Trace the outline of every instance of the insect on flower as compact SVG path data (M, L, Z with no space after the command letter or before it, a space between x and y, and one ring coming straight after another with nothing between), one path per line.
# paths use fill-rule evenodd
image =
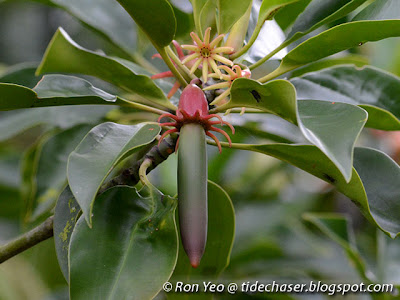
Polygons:
M229 123L225 121L217 114L209 114L208 103L203 91L194 83L199 82L199 79L194 79L182 92L177 110L175 115L168 113L161 115L158 120L160 122L162 118L167 117L172 119L176 122L162 123L162 126L171 126L176 127L168 130L160 137L159 143L169 134L176 132L179 132L183 125L190 123L196 123L202 125L207 136L211 137L216 143L220 152L222 151L221 144L215 135L209 131L215 131L220 133L226 137L230 145L232 144L230 137L226 132L213 126L218 124L229 126L233 134L235 133L234 127ZM219 121L211 121L212 118L217 118ZM179 137L178 139L176 148L178 148L179 142Z

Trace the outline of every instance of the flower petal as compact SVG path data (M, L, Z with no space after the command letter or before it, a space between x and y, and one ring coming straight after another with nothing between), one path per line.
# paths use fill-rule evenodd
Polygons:
M208 58L209 63L216 74L218 75L220 79L222 78L222 74L220 70L219 70L217 65L213 59L212 58Z
M203 81L204 83L207 82L208 74L208 61L207 59L203 59L203 64L202 68L203 67L202 71Z
M199 37L195 32L191 32L190 35L195 43L198 44L196 45L200 47L204 44L203 43Z
M202 89L204 90L208 90L219 89L226 88L230 86L230 83L228 82L223 82L219 83L209 86L205 88Z
M182 45L181 48L182 48L189 51L200 51L200 48L198 46L194 45Z
M202 61L201 57L200 59L199 57L193 65L191 69L190 70L190 74L193 74L199 66Z
M227 65L233 66L233 62L226 58L217 54L212 54L211 57L212 58L215 60L219 61Z
M188 62L201 56L200 53L194 53L188 56L184 59L182 60L182 64L184 64Z
M229 54L233 52L234 50L234 48L230 47L218 47L212 50L213 53L227 53Z
M210 44L209 46L212 48L216 47L219 43L224 37L225 35L223 34L221 34L215 38Z

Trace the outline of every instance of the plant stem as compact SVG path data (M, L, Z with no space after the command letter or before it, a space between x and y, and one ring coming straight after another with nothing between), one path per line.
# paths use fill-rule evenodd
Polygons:
M139 177L141 182L145 185L149 187L152 187L152 185L150 181L148 180L147 175L147 171L152 164L152 160L149 158L145 158L139 169Z
M166 48L168 54L176 64L183 72L183 75L187 78L184 78L188 81L189 81L196 78L193 74L190 74L190 70L184 65L169 46Z
M141 55L138 53L133 53L132 56L133 60L140 66L144 68L153 74L155 74L159 73L159 70L155 67L146 59Z
M258 67L274 56L276 54L284 48L286 47L294 41L295 40L290 39L284 42L278 47L263 58L258 61L252 65L249 66L249 69L252 70Z
M137 184L140 180L139 174L139 170L141 166L146 159L150 159L151 163L147 168L147 173L148 173L155 168L169 157L175 151L175 147L177 136L170 136L164 139L163 139L160 145L156 145L152 147L142 159L136 162L133 166L122 171L119 175L115 177L105 184L102 187L99 191L99 195L100 194L112 187L119 185L126 185L133 186Z
M138 109L139 110L153 113L161 115L167 113L167 112L153 107L138 103L132 102L128 100L124 100L123 98L123 100L126 104L125 106Z
M257 38L259 34L264 23L260 24L257 24L257 25L254 30L252 35L247 44L239 51L235 53L230 56L230 59L235 59L239 57L248 51L251 46L253 45ZM252 69L252 66L250 66L250 69Z
M180 83L182 87L186 87L188 84L187 82L179 72L174 65L171 60L166 51L166 48L159 48L157 49L162 58L169 68L176 78Z
M53 226L54 216L48 217L48 219L38 226L27 232L22 235L14 240L0 247L0 263L1 263L26 250L53 236Z

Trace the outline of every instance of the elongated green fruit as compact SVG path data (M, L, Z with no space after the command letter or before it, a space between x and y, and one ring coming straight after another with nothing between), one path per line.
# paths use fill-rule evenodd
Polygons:
M180 130L180 136L178 156L178 206L180 230L183 247L189 258L191 265L196 268L199 264L204 252L207 238L207 160L205 131L202 125L194 123L189 123L184 125Z

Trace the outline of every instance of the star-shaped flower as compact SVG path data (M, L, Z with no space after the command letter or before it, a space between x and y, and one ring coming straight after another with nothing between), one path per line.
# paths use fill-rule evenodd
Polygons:
M232 66L233 62L219 54L231 53L235 50L231 47L217 47L217 46L225 36L222 34L217 36L214 40L210 42L210 33L211 29L210 27L206 29L204 36L204 43L196 33L192 32L190 34L194 42L194 45L182 45L183 49L194 52L190 55L185 58L182 62L184 64L190 61L195 60L194 64L191 68L190 73L193 74L198 67L202 64L202 74L203 82L207 82L209 66L213 69L215 73L221 77L222 75L217 65L216 61L220 62L226 65Z
M246 78L250 78L251 74L250 70L246 69L242 70L242 69L239 65L235 65L231 68L230 68L226 66L219 66L219 68L225 70L227 74L223 74L220 76L217 74L211 74L208 76L215 78L219 78L225 81L207 87L202 90L209 90L227 88L229 88L222 93L222 94L215 98L211 105L216 105L230 94L230 88L234 80L244 77Z

